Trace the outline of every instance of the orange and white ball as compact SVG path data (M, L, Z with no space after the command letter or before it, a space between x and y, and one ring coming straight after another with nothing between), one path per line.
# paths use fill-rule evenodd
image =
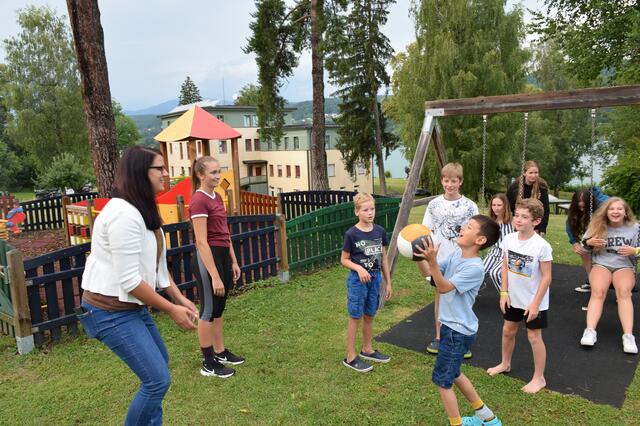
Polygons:
M402 229L399 234L397 240L397 244L398 250L402 256L409 258L415 261L424 260L420 257L416 257L414 254L418 253L416 249L416 245L423 247L422 239L426 240L432 244L431 234L432 232L430 228L422 224L409 224Z

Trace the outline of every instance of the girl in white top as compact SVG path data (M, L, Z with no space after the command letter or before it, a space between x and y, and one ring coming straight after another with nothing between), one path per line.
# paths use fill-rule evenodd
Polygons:
M512 214L507 197L504 193L498 193L491 198L490 207L490 217L499 224L501 233L498 242L492 247L483 260L483 265L485 273L489 275L489 279L494 285L498 292L501 290L502 274L502 262L503 256L501 243L504 237L508 234L515 232L512 222Z
M114 192L117 196L109 202L97 217L94 226L90 254L87 260L82 280L83 295L81 307L83 311L78 317L88 335L101 341L125 362L141 381L141 386L130 406L125 421L125 425L162 424L162 400L170 385L167 349L145 305L149 305L170 315L176 324L183 329L195 329L194 322L197 318L197 310L193 303L183 296L169 275L165 257L166 251L160 218L155 202L155 195L163 190L165 180L168 176L162 156L156 151L136 146L125 151L117 169ZM162 287L174 303L169 302L155 291Z

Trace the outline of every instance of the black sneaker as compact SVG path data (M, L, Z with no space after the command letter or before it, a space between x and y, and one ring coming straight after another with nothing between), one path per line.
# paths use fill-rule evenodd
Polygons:
M437 355L439 350L439 346L440 340L434 338L433 340L428 346L426 350L428 353L432 354Z
M226 348L223 352L215 354L216 359L220 362L224 364L233 365L237 365L241 364L245 362L245 358L234 354L227 349Z
M358 356L356 356L351 362L347 362L347 358L343 359L343 365L356 371L362 373L368 372L373 369L373 366L369 364L364 361Z
M574 289L577 292L583 293L587 293L591 292L591 287L589 283L588 282L579 286Z
M361 357L367 360L376 362L381 363L387 363L390 361L391 357L376 350L375 349L372 353L366 354L365 353L361 351L360 354Z
M217 377L226 378L233 376L236 370L225 366L221 363L217 361L207 362L203 360L203 366L199 373L203 376L213 376Z

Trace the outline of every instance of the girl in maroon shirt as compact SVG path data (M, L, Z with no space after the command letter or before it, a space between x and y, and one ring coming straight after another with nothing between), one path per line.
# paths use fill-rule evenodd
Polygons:
M200 372L203 376L230 377L236 372L224 364L237 365L243 363L244 358L234 354L225 347L223 331L223 314L228 293L239 278L241 273L230 238L225 208L221 196L214 191L220 180L220 164L214 157L204 156L194 161L192 165L192 188L194 192L189 205L189 213L195 235L196 253L192 263L197 282L200 301L200 312L198 324L198 336L203 358L203 366Z

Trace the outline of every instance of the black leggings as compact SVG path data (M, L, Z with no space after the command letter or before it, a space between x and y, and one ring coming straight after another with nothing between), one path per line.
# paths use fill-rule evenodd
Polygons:
M213 292L213 286L211 277L208 272L197 251L192 259L192 266L197 282L197 286L200 303L200 309L199 316L200 320L211 322L213 319L222 317L226 304L226 300L229 292L233 287L233 276L230 249L226 247L211 246L210 248L216 268L225 288L225 292L224 296L216 296Z

